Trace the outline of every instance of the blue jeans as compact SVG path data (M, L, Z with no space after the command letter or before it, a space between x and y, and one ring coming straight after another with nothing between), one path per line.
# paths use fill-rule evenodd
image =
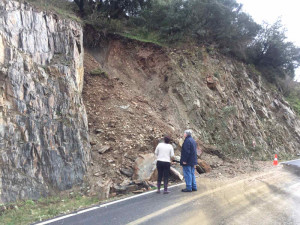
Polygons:
M195 176L195 170L194 166L183 166L183 171L184 177L186 184L186 189L190 190L195 189L193 190L197 190L197 188Z

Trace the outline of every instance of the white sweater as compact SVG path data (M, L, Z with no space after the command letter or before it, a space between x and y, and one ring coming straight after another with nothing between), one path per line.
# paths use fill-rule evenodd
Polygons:
M174 150L172 145L170 144L163 143L159 143L156 148L155 150L155 154L157 158L157 161L170 162L171 162L171 157L175 156L174 155Z

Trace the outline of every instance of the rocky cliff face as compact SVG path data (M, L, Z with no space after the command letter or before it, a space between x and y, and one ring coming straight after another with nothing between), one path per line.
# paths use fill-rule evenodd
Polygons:
M83 85L83 63L82 28L76 22L60 19L55 15L48 15L42 12L37 12L27 5L14 1L1 0L0 5L0 154L0 194L1 198L0 203L27 198L38 198L56 190L64 190L82 182L89 160L89 145L86 113L81 96Z
M272 159L274 153L278 154L280 158L294 155L300 146L300 122L298 117L280 95L263 82L260 75L252 68L218 54L213 48L195 48L183 50L169 49L116 37L112 37L99 48L93 48L83 61L82 27L76 23L33 10L30 6L15 1L1 0L0 5L0 189L1 202L30 198L36 199L49 193L68 189L82 182L87 169L91 184L91 192L99 192L99 187L110 186L103 191L106 198L111 185L116 189L122 185L131 184L135 178L134 171L135 162L139 155L153 152L158 141L166 132L174 141L177 156L180 152L179 145L183 130L190 128L194 130L194 136L203 150L210 148L211 153L217 153L218 163L209 162L214 169L221 165L231 167L223 159L237 158ZM82 90L89 118L88 124L81 94ZM88 167L90 160L90 142L92 146L92 167ZM83 89L84 65L86 70L85 85Z

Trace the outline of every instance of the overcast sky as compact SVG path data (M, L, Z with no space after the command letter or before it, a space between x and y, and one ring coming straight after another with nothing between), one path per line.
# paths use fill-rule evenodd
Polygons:
M287 29L287 33L288 40L293 42L295 45L300 47L300 0L241 0L236 1L243 4L243 11L251 15L255 21L261 24L264 21L272 24L281 16L282 23ZM300 78L300 69L298 69L296 73L296 78L299 82Z

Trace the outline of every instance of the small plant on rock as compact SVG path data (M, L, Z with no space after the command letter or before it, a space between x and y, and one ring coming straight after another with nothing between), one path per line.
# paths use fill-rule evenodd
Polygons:
M101 68L96 68L98 69L93 69L95 70L90 71L90 75L95 76L101 76L107 78L108 78L108 76L106 72L104 70L103 72Z

